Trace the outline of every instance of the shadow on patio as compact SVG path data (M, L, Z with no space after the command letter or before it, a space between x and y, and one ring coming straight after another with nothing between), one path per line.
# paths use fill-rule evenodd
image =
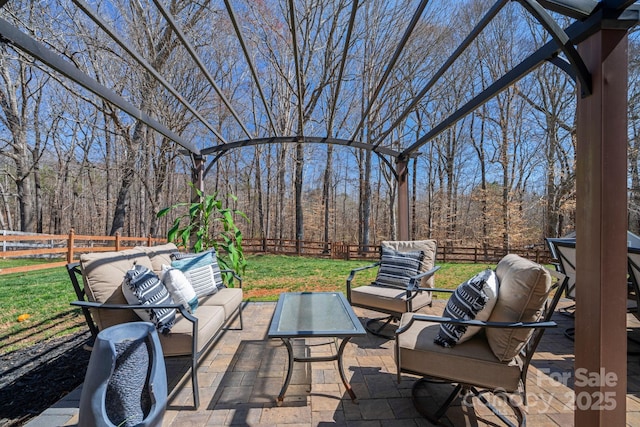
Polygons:
M370 335L352 338L344 353L345 373L358 398L356 403L351 401L339 376L336 362L297 363L282 406L277 406L275 401L286 376L287 350L280 340L266 340L267 330L276 303L247 303L244 310L245 330L228 330L202 362L198 373L201 398L201 407L193 411L187 360L183 359L167 359L167 370L171 395L163 426L247 425L255 426L297 425L304 426L352 425L357 426L418 426L431 425L414 408L411 397L412 386L416 378L406 374L399 385L396 381L393 342ZM573 426L573 342L565 337L564 329L573 325L573 319L556 313L554 318L560 326L545 333L530 367L527 386L528 404L526 408L528 424L532 426ZM490 411L474 399L471 403L459 401L447 412L443 425L503 425ZM640 354L630 354L628 359L627 425L640 425ZM325 339L295 340L296 353L317 356L332 350ZM446 395L446 385L430 385L425 389L421 389L418 398L422 404L431 404ZM640 335L640 322L630 315L630 333ZM444 300L436 300L433 307L421 311L441 314ZM356 308L356 313L363 320L376 314ZM47 425L45 414L32 422L31 426ZM77 420L77 408L76 413L68 422L54 425L73 425ZM630 342L630 350L635 349Z

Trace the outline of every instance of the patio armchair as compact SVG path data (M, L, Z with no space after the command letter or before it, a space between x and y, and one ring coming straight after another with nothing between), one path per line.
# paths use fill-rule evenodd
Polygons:
M565 276L517 255L511 254L504 257L498 264L494 273L500 288L492 304L484 291L477 295L485 295L469 305L476 307L473 312L456 318L450 315L441 317L410 313L403 314L396 335L395 356L399 383L403 373L418 375L422 377L414 383L412 393L414 405L419 412L433 423L437 423L458 396L470 397L475 396L506 424L513 425L510 420L488 401L485 395L491 393L503 400L513 410L520 425L525 425L525 414L511 394L518 393L526 406L526 380L529 364L545 329L555 327L556 323L550 320L553 312L566 287L568 281ZM430 411L419 405L418 396L419 388L431 383L451 384L452 391L438 409ZM478 284L477 276L459 286L457 290L447 290L453 294L448 303L444 313L451 313L451 305L456 306L458 297L464 299L474 293L473 289L484 289L486 283ZM445 331L457 331L458 342L449 341L442 345ZM483 301L484 306L493 305L486 313L479 301ZM468 331L472 327L476 327L482 331ZM556 290L552 298L548 300L552 290ZM553 284L552 276L557 279Z
M565 275L568 281L566 291L566 297L575 301L576 277L576 239L553 239L546 239L552 253L556 258L556 266L557 270ZM637 298L637 282L635 274L640 261L640 249L628 247L628 267L629 279L628 284L630 297L627 304L627 312L637 314L640 310ZM560 313L574 317L575 313L575 303L574 305L560 310ZM575 333L575 328L571 327L565 330L565 336L573 341Z
M554 264L557 270L569 278L568 279L566 293L566 297L575 301L575 287L576 283L575 279L576 275L576 243L575 239L561 238L546 238L546 240L553 258L554 258Z
M634 299L633 305L628 306L628 312L632 313L636 318L640 319L640 248L628 247L628 262L629 284L629 295Z
M347 298L352 306L368 309L386 315L367 320L365 327L372 334L389 339L394 338L394 334L383 332L384 328L392 322L397 322L405 312L413 312L432 304L431 292L423 290L433 287L433 275L440 267L434 267L436 256L437 244L435 240L422 240L420 241L382 241L381 246L381 260L373 264L351 270L350 274L346 280ZM354 279L357 273L369 269L378 267L376 279L371 284L354 287Z

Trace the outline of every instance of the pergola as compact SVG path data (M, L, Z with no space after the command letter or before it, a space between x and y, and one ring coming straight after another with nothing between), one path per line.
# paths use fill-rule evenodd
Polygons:
M389 137L508 2L497 0L478 20L476 25L402 111L394 122L371 142L360 141L357 137L390 75L427 5L427 0L419 1L414 13L383 73L350 138L337 138L332 135L279 135L256 67L231 2L225 0L224 5L251 73L251 77L270 122L270 133L265 135L253 135L218 86L176 19L160 0L153 2L241 128L246 138L229 141L212 125L158 72L90 5L81 0L73 0L74 5L95 23L212 132L214 144L205 148L199 148L75 66L55 52L6 20L0 19L0 40L11 45L82 86L183 147L191 157L194 180L201 185L205 174L220 157L231 150L252 145L282 143L314 143L335 144L370 150L394 171L398 184L398 227L400 239L409 239L409 219L408 162L422 147L465 116L546 62L555 64L574 78L579 88L577 107L577 279L575 349L575 369L585 381L576 381L575 392L579 402L608 402L612 397L616 404L600 409L594 405L576 405L575 424L581 426L625 425L626 401L626 331L627 131L627 38L629 30L640 21L640 5L631 0L516 0L549 34L550 40L409 145L398 149L389 144ZM340 91L353 28L358 16L359 0L352 0L335 94ZM298 96L302 93L296 25L290 26ZM569 26L562 28L550 11L573 19ZM295 1L288 0L289 20L295 21ZM300 121L304 112L299 102L298 112ZM0 7L4 7L10 0L0 0ZM213 157L207 166L207 156Z

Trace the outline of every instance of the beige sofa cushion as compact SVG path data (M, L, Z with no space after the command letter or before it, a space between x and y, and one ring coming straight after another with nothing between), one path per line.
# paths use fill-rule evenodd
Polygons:
M242 302L243 296L243 292L241 288L221 288L217 293L203 297L199 299L199 306L220 306L224 308L225 319L229 319L232 314L236 311Z
M94 302L113 304L127 304L121 287L126 273L136 264L152 269L151 261L146 253L136 248L115 252L89 253L80 255L80 261L87 299ZM92 315L100 331L110 326L126 322L140 320L132 310L99 310L92 310Z
M534 322L540 318L551 287L551 276L547 269L538 264L514 254L508 254L497 264L496 271L499 282L499 290L497 302L488 320L492 322ZM516 356L533 332L533 329L509 329L487 328L486 332L489 345L498 359L502 361L509 361Z
M192 335L192 330L193 324L184 318L181 314L177 314L175 323L168 334L159 334L160 342L165 356L170 356L191 355ZM210 339L218 333L225 321L225 317L224 308L220 306L205 306L198 308L194 316L198 318L198 332L197 351L199 352L203 350Z
M401 252L418 251L422 251L424 254L424 258L419 272L427 271L434 267L437 247L437 242L434 240L417 240L415 241L382 241L381 246L393 249ZM421 287L433 287L434 281L433 275L431 278L422 278Z
M167 244L152 246L138 246L134 249L139 249L147 254L151 261L154 272L160 276L162 272L162 265L166 265L170 266L172 261L170 255L173 253L178 252L177 246L173 243L167 243Z
M518 390L521 369L521 361L518 356L508 363L501 362L494 354L488 344L484 334L477 334L465 342L449 348L435 344L434 340L440 328L439 323L416 321L407 331L397 336L399 349L398 358L398 363L404 371L447 380L452 382L472 384L494 390L501 389L510 392ZM401 317L400 326L405 326L414 314L406 313Z

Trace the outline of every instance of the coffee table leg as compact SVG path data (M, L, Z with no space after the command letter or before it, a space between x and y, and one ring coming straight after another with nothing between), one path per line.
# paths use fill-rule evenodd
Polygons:
M281 406L283 402L285 394L291 379L293 369L294 359L293 349L290 338L281 338L287 349L288 353L288 368L286 377L285 382L280 392L276 402L277 406ZM344 376L343 379L344 382Z
M337 357L338 366L338 370L344 385L352 400L356 402L356 396L350 385L347 380L344 373L343 366L342 355L345 347L350 338L351 337L345 337L342 341L339 347Z

